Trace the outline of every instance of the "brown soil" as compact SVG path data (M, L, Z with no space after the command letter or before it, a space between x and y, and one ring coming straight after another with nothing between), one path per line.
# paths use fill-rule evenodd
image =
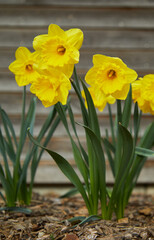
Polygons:
M26 240L24 239L51 240L92 240L96 239L100 240L129 239L137 239L150 240L154 239L154 197L145 195L133 195L130 200L130 202L125 212L124 218L118 221L113 217L112 221L100 220L94 220L80 225L76 222L70 223L69 219L73 217L82 216L88 216L87 211L81 198L77 196L67 199L59 199L55 194L49 194L45 196L42 196L38 194L34 194L32 202L29 207L33 212L29 215L19 213L3 211L0 216L0 239L9 239L13 240L18 239ZM1 201L0 205L3 206Z

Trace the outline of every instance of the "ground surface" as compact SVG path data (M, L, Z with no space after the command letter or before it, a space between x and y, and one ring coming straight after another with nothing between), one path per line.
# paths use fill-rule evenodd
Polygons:
M80 225L75 226L75 221L71 224L68 220L73 217L80 216L87 216L87 211L82 200L79 196L73 197L69 199L60 199L52 193L45 196L42 196L38 194L34 194L32 202L29 207L33 212L29 215L18 213L7 212L3 211L0 215L0 239L9 239L13 240L17 239L28 240L34 239L41 240L45 239L46 240L50 239L55 240L91 240L95 239L102 240L112 240L117 239L121 240L128 239L137 239L150 240L154 239L154 197L145 195L133 195L125 212L124 218L118 221L113 218L112 221L96 220ZM0 205L3 206L1 201Z

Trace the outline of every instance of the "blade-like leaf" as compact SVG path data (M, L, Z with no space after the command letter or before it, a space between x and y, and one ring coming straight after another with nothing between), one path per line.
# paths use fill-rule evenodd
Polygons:
M0 196L3 200L5 203L6 205L6 200L3 194L1 193L3 192L0 192Z
M100 140L101 138L100 129L97 115L95 107L91 96L88 89L87 88L83 81L82 82L83 87L85 94L86 98L88 107L89 118L90 122L90 126L89 126Z
M4 137L4 141L6 152L9 158L12 162L14 165L16 158L16 152L15 154L14 150L11 145L7 142L5 138Z
M55 107L52 107L50 112L49 112L48 116L45 121L44 124L43 124L41 129L37 138L37 141L41 141L41 140L45 134L47 130L48 130L51 125L51 123L52 123L54 118L56 114L56 110Z
M76 85L80 93L81 93L81 90L79 82L78 77L75 66L74 67L74 76Z
M13 187L5 177L5 176L0 173L0 180L3 188L5 192L6 197L7 205L10 205L15 204L15 200L17 199L14 199L13 188Z
M144 134L139 143L139 147L147 148L151 148L154 144L154 121L146 128L146 132L145 130Z
M104 138L103 141L104 145L113 153L115 154L115 148L111 142L106 138Z
M132 164L134 154L134 150L133 139L131 135L127 129L120 124L118 129L119 133L118 132L120 139L121 137L121 141L119 141L119 144L121 144L121 155L119 155L120 159L119 162L118 171L116 177L115 182L112 193L111 198L109 202L108 211L108 216L110 220L114 208L115 202L118 202L119 200L119 196L121 195L120 191L124 190L123 189L122 185L124 185L130 170L130 168ZM119 206L119 205L120 204L116 205Z
M77 188L74 188L68 191L64 194L59 197L61 198L68 198L80 192L78 190Z
M54 160L58 166L67 178L74 184L81 194L84 200L89 211L90 211L90 208L89 201L84 188L78 176L70 164L68 163L66 159L65 159L60 155L59 154L48 149L39 144L32 136L28 129L28 133L29 137L33 143L47 151L49 154Z
M135 153L138 155L146 157L149 157L154 156L154 151L144 148L138 147L135 148Z
M56 106L56 108L61 119L64 125L69 137L71 141L73 152L76 164L82 175L86 185L88 188L88 169L86 165L84 160L83 159L79 149L76 144L71 135L67 121L66 114L63 107L60 103L57 103Z
M97 162L93 163L96 165L95 167L98 172L100 188L100 194L101 202L103 210L102 214L103 214L105 218L106 212L106 184L105 180L106 176L106 170L104 154L101 144L101 142L94 132L89 128L86 126L79 124L80 125L85 128L86 132L87 133L89 137L93 148L95 153L95 157L97 161Z
M109 143L108 139L103 139L103 143L106 151L107 157L108 155L108 159L112 172L113 176L115 177L114 161L113 157L111 153L110 145L107 144ZM106 140L108 141L105 141Z
M12 182L13 185L12 180L11 173L9 168L8 161L6 153L5 143L3 137L1 130L0 128L0 151L3 157L5 169L5 170L6 177L11 185Z
M19 207L2 207L1 209L0 207L0 211L4 211L15 212L27 214L29 214L27 215L31 214L32 210L27 208Z
M139 114L139 112L138 105L136 101L134 109L134 116L133 114L134 118L134 144L136 145L138 138L138 132L139 132L141 117L142 113L141 110Z
M122 125L127 128L129 124L129 121L131 116L131 112L132 98L132 92L131 87L130 85L130 90L127 97L125 101L124 108L122 115Z
M108 108L109 114L110 125L112 137L112 142L114 147L116 143L115 138L114 126L113 121L113 116L111 108L109 103L107 104Z
M142 168L146 160L146 157L139 155L137 155L134 159L134 160L131 171L129 177L127 181L127 185L132 189L132 185L135 185ZM139 143L139 148L144 148L148 149L152 147L154 144L154 122L152 122L147 128L144 134ZM130 191L131 193L131 190Z
M68 110L71 123L73 129L79 145L81 151L85 161L87 165L89 164L88 161L88 156L83 147L78 136L76 128L74 116L71 108L70 104L68 104Z
M72 82L72 85L76 93L80 103L82 113L83 121L85 125L89 125L89 118L86 107L85 106L81 93L78 88L74 82Z
M119 177L124 173L127 168L127 167L130 163L131 158L134 152L133 139L131 135L127 129L123 126L120 123L119 126L119 133L122 139L122 144L121 146L122 150L122 154L119 167L118 173Z
M14 129L11 121L7 114L4 110L4 108L3 110L0 106L0 110L1 116L2 117L4 126L8 127L10 131L14 141L16 148L18 144L17 141Z
M70 224L74 226L69 227L69 229L76 228L74 227L80 226L86 223L93 221L99 220L102 219L98 216L96 215L92 215L88 217L87 218L83 216L75 217L68 220L68 221L72 223Z

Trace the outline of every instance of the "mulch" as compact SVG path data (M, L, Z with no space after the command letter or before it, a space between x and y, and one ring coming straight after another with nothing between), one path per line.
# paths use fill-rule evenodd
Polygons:
M29 240L35 239L40 240L92 240L96 239L101 240L112 240L137 239L150 240L154 239L154 196L139 194L133 194L126 209L124 218L117 220L114 216L112 220L98 220L92 219L91 221L81 224L81 221L69 221L74 217L84 216L89 217L83 201L79 195L69 198L62 199L53 193L45 195L41 195L34 192L31 204L29 207L32 211L30 215L22 213L3 211L0 214L0 239L7 239L16 240L20 239L24 240L28 239ZM4 206L1 200L0 207Z

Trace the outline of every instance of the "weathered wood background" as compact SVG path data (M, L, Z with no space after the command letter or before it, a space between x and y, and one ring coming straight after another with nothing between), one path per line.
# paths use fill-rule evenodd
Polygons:
M14 60L15 50L20 46L24 46L32 50L32 44L33 38L37 35L47 33L48 25L52 23L60 25L63 29L67 29L75 27L82 29L84 33L84 41L81 50L80 62L77 66L78 75L84 76L87 71L92 65L92 55L98 53L122 58L125 63L130 67L136 70L140 76L154 72L154 1L142 0L83 0L76 1L72 0L0 0L0 104L7 112L13 121L17 134L19 134L19 127L21 114L22 88L18 87L14 79L14 75L9 72L8 65ZM48 184L58 184L62 185L69 182L58 169L54 163L46 153L42 159L39 166L36 177L36 184L41 184L44 186ZM60 153L70 161L74 165L73 157L69 140L62 125L60 125L54 135L52 139L49 147ZM154 159L149 159L145 165L140 177L138 183L154 186ZM37 109L37 113L35 131L36 136L49 110L44 108L39 102ZM107 110L100 114L100 118L102 125L102 134L104 134L104 129L109 125L109 120ZM150 115L144 115L141 130L141 135L145 128L154 118ZM80 111L73 92L71 92L76 117L80 120ZM107 181L112 184L112 178L110 170L108 170ZM79 127L79 133L84 145L84 137L82 129ZM31 95L27 91L27 99Z

